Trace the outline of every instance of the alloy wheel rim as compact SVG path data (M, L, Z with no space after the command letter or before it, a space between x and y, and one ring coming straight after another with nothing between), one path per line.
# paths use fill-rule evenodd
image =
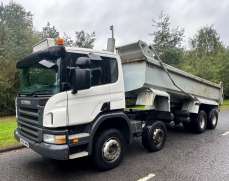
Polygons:
M153 141L156 146L157 144L157 146L162 144L164 137L164 131L160 128L156 128L155 130L154 128L153 135Z
M104 159L105 160L109 162L113 162L117 160L120 157L121 153L121 147L120 143L117 139L113 138L111 138L106 141L105 142L103 145L102 151L102 155Z
M217 119L215 115L214 115L212 119L212 125L215 126L217 122Z
M203 129L204 129L205 125L206 121L205 123L205 118L203 116L200 120L200 128Z

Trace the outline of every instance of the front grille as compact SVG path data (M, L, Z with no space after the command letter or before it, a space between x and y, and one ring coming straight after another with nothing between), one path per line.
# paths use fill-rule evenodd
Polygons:
M18 126L20 134L25 137L36 142L40 142L41 140L41 131L39 117L39 113L38 109L33 108L23 107L19 106L18 111Z
M50 97L22 97L18 96L17 99L17 113L18 119L17 117L18 126L18 130L21 135L26 138L32 141L37 142L41 142L42 140L42 128L43 122L42 124L43 115L43 111L46 103L49 98Z

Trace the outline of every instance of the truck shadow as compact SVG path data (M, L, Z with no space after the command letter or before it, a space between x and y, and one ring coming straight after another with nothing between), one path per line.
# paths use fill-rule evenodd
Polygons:
M45 177L48 181L54 174L56 178L61 180L62 179L66 179L66 177L71 178L71 177L78 178L80 179L78 180L87 180L86 178L100 175L105 173L109 175L113 172L122 169L123 165L125 167L127 166L125 164L126 160L134 161L133 157L144 155L148 152L142 147L141 142L138 138L137 140L134 140L132 144L128 146L127 150L129 151L125 154L124 164L122 164L118 167L112 170L103 172L98 171L94 165L93 162L92 158L88 157L81 158L73 160L68 160L64 161L54 160L37 156L27 162L26 163L23 167L29 172L34 172L35 169L37 174L41 173L44 179Z

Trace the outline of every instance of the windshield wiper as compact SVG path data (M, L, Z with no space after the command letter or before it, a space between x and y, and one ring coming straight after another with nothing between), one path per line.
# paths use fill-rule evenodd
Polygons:
M31 93L32 97L34 95L40 95L45 94L46 95L50 93L53 93L49 90L38 90Z
M38 91L30 92L19 92L19 95L25 95L30 96L39 95L43 95L41 94L46 95L53 93L49 90L36 90Z

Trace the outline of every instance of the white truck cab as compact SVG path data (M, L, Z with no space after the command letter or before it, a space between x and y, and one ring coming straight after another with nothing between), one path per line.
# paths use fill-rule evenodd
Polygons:
M166 138L166 125L174 126L180 123L198 133L204 132L206 128L212 129L216 127L218 119L218 107L222 99L222 85L216 84L184 72L180 70L156 61L150 47L140 41L136 43L118 48L118 54L107 51L98 51L91 49L65 47L60 39L58 45L54 45L54 40L48 39L41 42L34 47L34 52L16 63L20 78L20 89L16 99L16 114L18 126L15 132L16 139L26 146L29 147L43 156L59 160L66 160L91 155L97 167L102 170L111 169L118 165L122 160L126 146L136 137L142 136L142 145L149 151L158 151L163 148ZM183 90L176 85L175 81L185 85Z
M46 127L50 127L53 128L58 127L73 126L85 124L92 122L102 109L116 110L125 108L125 97L123 77L122 68L120 57L113 53L102 51L94 51L89 49L77 48L66 48L66 59L69 63L73 63L73 65L66 65L67 67L70 66L77 67L76 60L85 60L84 58L88 56L91 57L98 58L95 62L99 62L104 65L99 70L96 68L91 72L90 85L87 89L79 90L75 93L72 93L72 89L70 87L63 92L58 93L51 97L47 102L44 111L43 125Z

